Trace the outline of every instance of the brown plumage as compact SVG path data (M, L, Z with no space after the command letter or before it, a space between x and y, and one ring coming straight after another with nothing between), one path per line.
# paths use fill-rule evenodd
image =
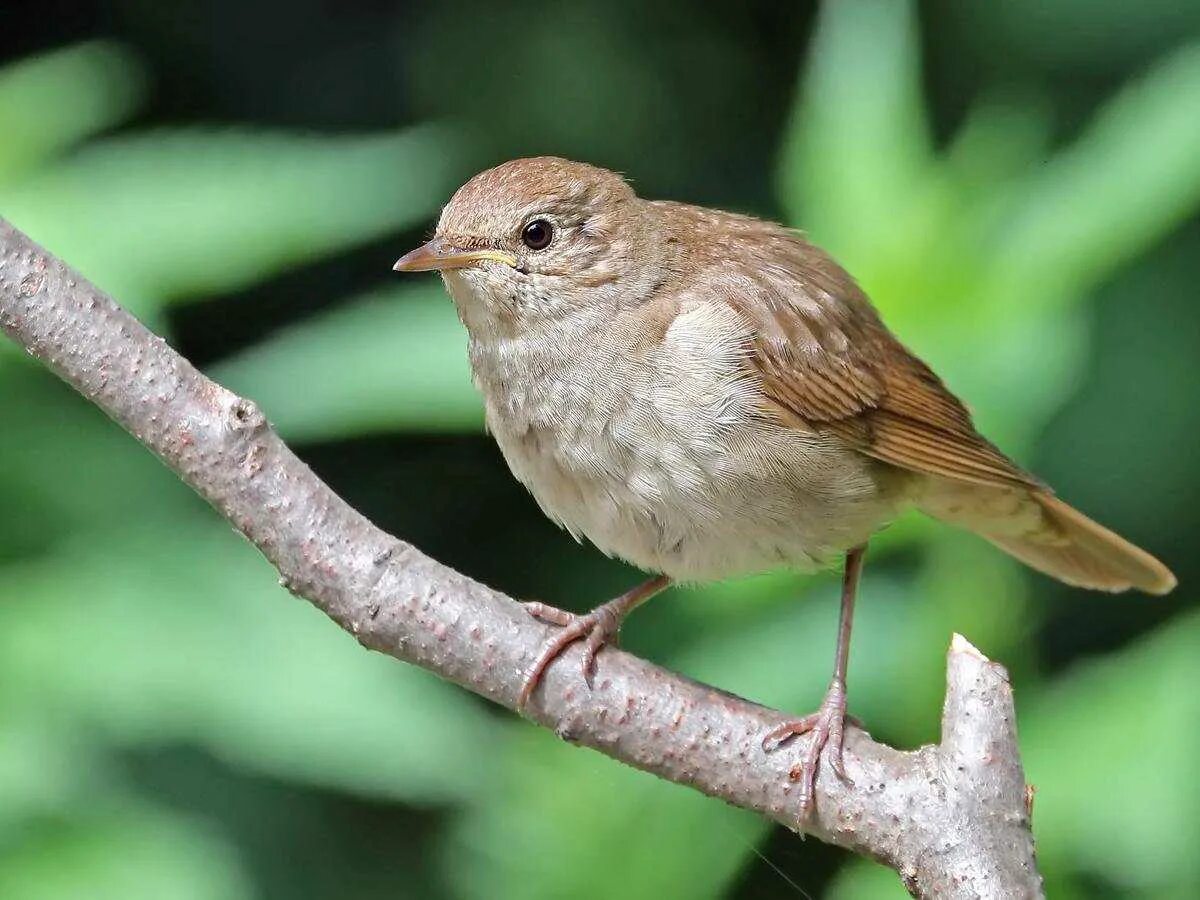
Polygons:
M1075 586L1110 591L1134 588L1157 595L1171 591L1177 581L1158 560L1055 497L1051 489L1015 464L977 431L967 410L934 372L891 334L853 278L830 257L799 234L756 219L676 203L657 202L664 230L701 249L683 254L677 261L677 275L698 280L720 294L749 324L748 364L759 378L764 407L792 426L832 433L862 453L896 467L930 477L917 493L916 504L930 515L970 529L1033 568Z
M978 433L967 410L932 371L890 333L853 279L831 258L794 231L749 217L671 202L641 200L617 174L559 158L507 162L472 179L446 204L434 240L398 261L399 271L439 269L468 332L472 371L484 397L488 424L512 470L554 520L598 547L660 576L582 617L534 604L532 614L563 627L532 667L521 699L527 702L546 667L571 641L586 640L585 674L626 613L674 580L708 580L785 565L805 568L845 553L841 625L833 679L820 710L766 736L769 749L797 733L814 732L802 762L801 806L810 804L819 755L827 742L840 775L846 662L853 602L866 541L908 505L975 532L1023 562L1072 585L1108 590L1170 591L1176 580L1161 563L1067 505Z

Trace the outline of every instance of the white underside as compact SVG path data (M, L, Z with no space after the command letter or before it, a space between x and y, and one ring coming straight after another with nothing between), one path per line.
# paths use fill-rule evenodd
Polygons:
M756 387L738 358L743 337L737 315L721 302L686 303L661 340L648 340L639 309L625 310L600 322L585 311L520 337L498 335L479 322L472 323L471 359L476 382L485 396L487 423L514 475L529 489L546 514L577 537L586 537L605 553L684 582L711 580L783 567L809 569L864 541L896 512L896 492L880 489L876 464L832 438L771 423L757 407ZM465 280L446 278L461 311Z

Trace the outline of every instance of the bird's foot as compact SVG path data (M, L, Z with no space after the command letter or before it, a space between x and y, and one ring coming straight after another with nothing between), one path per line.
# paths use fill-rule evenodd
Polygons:
M628 605L623 597L601 605L585 615L574 614L539 602L527 602L523 605L532 617L549 624L558 626L563 629L546 643L524 679L518 698L518 709L524 708L550 664L574 642L583 640L585 645L581 672L588 687L592 687L596 655L604 645L617 642L621 623Z
M811 733L811 738L799 762L791 771L790 777L800 783L800 819L810 816L815 800L815 781L823 750L827 751L828 761L836 775L849 785L853 785L844 768L843 755L844 723L849 722L857 727L861 727L855 719L846 715L846 693L844 683L836 680L831 683L818 711L793 721L786 722L769 732L763 739L763 751L772 752L794 737Z

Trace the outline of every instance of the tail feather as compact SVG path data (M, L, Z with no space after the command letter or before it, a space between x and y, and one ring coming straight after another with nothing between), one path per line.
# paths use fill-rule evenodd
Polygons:
M1090 589L1118 592L1134 588L1152 594L1166 594L1176 586L1176 578L1162 562L1047 492L1020 488L979 486L931 479L930 489L919 505L930 515L970 529L1029 566L1066 583Z

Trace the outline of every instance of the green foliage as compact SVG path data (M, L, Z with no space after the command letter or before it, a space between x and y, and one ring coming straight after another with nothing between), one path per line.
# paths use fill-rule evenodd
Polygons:
M85 896L101 898L178 898L182 900L229 900L253 896L248 877L230 841L198 821L158 808L139 797L107 761L105 742L88 733L79 710L41 705L42 698L19 678L33 673L6 660L3 667L4 687L0 692L0 807L0 896L37 900Z
M1020 714L1027 775L1038 787L1034 822L1040 845L1039 856L1052 874L1073 867L1101 876L1124 896L1166 896L1171 892L1192 893L1200 883L1200 860L1192 850L1200 844L1200 794L1188 787L1200 746L1200 694L1182 687L1200 683L1200 617L1194 613L1118 654L1077 668L1038 694Z
M251 394L270 413L273 424L291 439L306 440L336 438L402 429L413 431L447 431L476 430L482 427L482 411L469 376L463 329L437 281L387 289L290 328L222 362L209 374L234 390ZM303 393L294 390L297 383L310 385Z
M62 50L15 64L0 72L0 126L4 128L5 140L0 146L0 186L82 139L120 123L135 109L143 93L143 78L138 64L120 47L103 43L90 43Z
M1047 126L1036 103L1022 110L1003 100L989 100L968 116L964 127L943 156L933 153L919 101L915 26L905 4L872 0L830 5L825 12L821 36L784 151L781 182L791 216L854 271L895 329L975 404L986 430L1009 449L1030 442L1075 382L1086 351L1086 294L1200 206L1200 121L1191 113L1200 102L1200 44L1175 53L1106 104L1077 138L1051 156L1043 147ZM1054 334L1054 352L1046 352L1040 336Z
M423 128L392 135L336 138L191 130L148 133L96 142L65 161L0 190L0 201L10 219L40 241L57 249L88 277L124 299L142 316L170 301L240 288L281 270L428 217L451 183L449 157L443 150L450 137L437 129Z
M140 747L197 746L236 767L285 780L421 805L459 803L477 789L485 772L472 763L475 745L504 746L504 737L475 701L431 677L365 653L306 605L289 602L269 566L115 427L37 370L0 366L6 425L0 447L0 505L18 514L0 517L0 561L0 646L0 897L227 897L252 895L237 855L221 836L142 799L105 764L113 755ZM127 117L139 98L140 69L125 53L108 45L88 45L20 64L0 74L0 131L21 136L0 151L0 204L5 214L154 323L163 304L255 283L283 269L429 217L456 178L454 134L428 126L394 134L331 138L227 130L136 133L95 141L60 159L74 143ZM113 522L117 510L136 510L141 519Z
M206 515L196 522L177 516L170 535L132 526L61 548L32 563L0 571L0 595L12 598L3 608L0 671L26 701L61 713L123 745L194 743L241 767L362 793L424 803L463 799L479 786L484 773L471 764L474 745L500 746L500 738L473 700L431 676L363 652L350 638L339 635L309 604L289 603L270 566L250 546ZM72 600L87 599L86 617Z
M0 349L0 897L247 897L263 894L257 860L223 824L167 803L127 771L129 757L187 748L300 795L432 811L420 876L460 897L727 896L745 876L769 827L758 819L558 742L425 675L369 653L275 585L270 568L122 432L41 372ZM854 270L896 330L978 408L982 427L1023 460L1094 364L1095 292L1200 208L1200 46L1186 46L1158 59L1061 139L1062 124L1045 90L1011 85L972 104L948 141L935 140L923 93L917 21L911 3L848 0L823 6L778 158L777 205ZM146 78L126 50L90 43L0 69L0 210L166 333L176 306L236 290L430 220L477 150L458 130L432 125L347 137L193 127L106 135L137 112ZM1048 675L1036 639L1048 604L1032 604L1029 578L977 539L907 519L874 544L853 649L851 704L878 737L909 745L936 738L945 642L956 629L1014 670L1029 777L1040 786L1034 819L1047 878L1061 896L1094 896L1097 882L1126 897L1200 892L1195 776L1200 711L1180 686L1196 683L1200 621L1183 614L1083 665ZM378 289L288 326L210 365L213 376L257 400L290 441L333 443L371 435L479 434L482 418L465 363L463 330L433 278ZM650 59L624 46L613 14L558 11L522 28L491 10L487 42L435 22L412 74L418 96L448 98L514 145L530 130L553 144L671 182L688 148L646 143L683 113L656 85L684 42ZM647 643L664 663L729 690L797 711L813 706L826 680L836 613L832 580L778 575L674 592L631 622L627 642L637 645L642 622L672 623ZM1132 324L1122 342L1134 374L1089 418L1091 441L1109 439L1112 407L1134 405L1153 365L1168 387L1150 402L1176 447L1191 440L1180 400L1189 375L1187 334ZM572 73L521 104L496 102L514 88L486 83L497 33L534 66ZM840 869L827 896L901 896L892 874L857 860ZM753 84L751 64L737 60L695 74L707 98ZM592 574L531 553L577 607L596 592ZM1125 512L1161 530L1140 483L1104 486ZM1188 305L1198 271L1186 252L1169 276ZM468 39L467 77L447 80L441 60ZM1176 451L1159 499L1195 473ZM605 72L589 117L582 69ZM1154 295L1165 268L1143 269L1136 296ZM346 896L383 896L361 881L346 876ZM979 4L980 19L1029 27ZM1140 446L1119 426L1118 447ZM381 286L394 253L379 261Z
M88 810L72 820L39 822L28 826L18 843L0 857L0 896L37 900L70 900L84 896L104 900L232 900L254 896L249 879L239 863L236 849L218 836L181 818L138 807Z

